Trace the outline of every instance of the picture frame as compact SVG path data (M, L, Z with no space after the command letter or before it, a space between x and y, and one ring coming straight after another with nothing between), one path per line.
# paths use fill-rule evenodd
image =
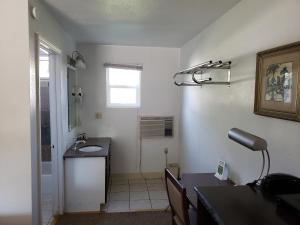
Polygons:
M300 77L299 73L300 67L300 42L290 44L271 49L257 53L256 66L255 96L254 111L255 114L277 118L296 121L300 121Z
M215 177L216 177L220 180L227 180L228 178L228 169L226 165L226 162L222 160L219 160L217 168L215 175Z

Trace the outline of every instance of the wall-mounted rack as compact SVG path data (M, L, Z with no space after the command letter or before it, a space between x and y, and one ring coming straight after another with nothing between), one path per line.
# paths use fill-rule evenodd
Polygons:
M195 66L176 73L175 73L173 77L174 81L174 84L178 86L200 86L208 84L221 85L230 85L230 77L231 61L221 62L223 61L218 61L214 62L212 61L208 61L206 62ZM209 70L213 70L216 69L223 69L227 70L227 81L212 81L214 80L210 77L206 78L203 79L201 75L201 78L202 79L196 78L196 75L200 75L204 74L204 73ZM178 82L176 81L176 77L179 76L180 74L180 76L191 75L192 81L188 81Z

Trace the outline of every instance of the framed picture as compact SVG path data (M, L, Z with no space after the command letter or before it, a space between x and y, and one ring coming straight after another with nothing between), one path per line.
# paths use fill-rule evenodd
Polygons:
M300 87L299 83L300 79L299 74L300 52L300 42L295 43L260 52L257 55L256 79L255 92L255 98L254 113L261 115L290 120L300 121Z

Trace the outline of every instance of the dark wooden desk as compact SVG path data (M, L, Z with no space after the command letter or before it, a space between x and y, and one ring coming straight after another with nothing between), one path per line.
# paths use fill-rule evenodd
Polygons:
M180 183L186 188L187 196L191 204L194 208L197 208L197 195L194 189L195 186L229 186L227 185L233 186L234 182L230 180L222 181L216 178L213 173L185 173L187 174L182 174L182 179L181 177Z
M225 225L296 225L300 225L300 216L282 207L277 207L275 198L265 197L259 189L253 189L248 186L234 186L212 187L201 187L199 186L195 188L198 196L198 225L208 225L212 224Z

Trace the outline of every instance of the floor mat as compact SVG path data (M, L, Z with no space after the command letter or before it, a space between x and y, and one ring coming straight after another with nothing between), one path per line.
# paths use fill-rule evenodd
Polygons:
M95 214L97 213L79 214L67 214L60 217L58 221L57 225L172 225L171 218L171 213L167 211L148 211L146 212L134 212L112 213L103 213Z

